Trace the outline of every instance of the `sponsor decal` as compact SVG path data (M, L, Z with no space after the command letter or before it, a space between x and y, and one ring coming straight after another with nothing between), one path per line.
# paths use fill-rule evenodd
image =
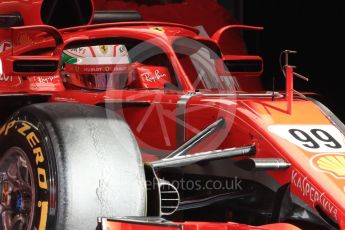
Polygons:
M1 87L6 87L4 88L12 87L10 88L18 87L22 82L22 81L21 77L17 76L8 76L4 74L1 74L1 70L0 72L0 83Z
M85 68L84 71L87 72L91 72L89 73L97 72L95 73L100 72L101 73L105 71L106 70L102 68L104 67L88 67L90 68Z
M55 78L56 79L59 79L59 76L37 76L33 78L35 83L44 84L54 83Z
M335 177L336 178L344 179L345 177L345 154L339 154L320 154L313 157L310 159L312 167L318 171L326 173L331 175Z
M38 230L46 230L47 220L49 204L47 201L42 201L44 202L38 201L38 205L37 206L42 209L41 210L40 221Z
M311 203L314 207L318 205L327 213L336 220L337 220L338 209L335 206L325 195L324 192L320 192L308 179L308 177L304 176L295 170L292 171L291 185L297 189L301 194L303 197L307 199L309 203Z
M128 57L128 54L126 46L121 44L119 45L105 45L91 46L68 49L67 49L62 52L67 56L66 59L68 60L72 58L92 58L109 57Z
M49 90L47 91L53 90L62 89L62 81L60 77L61 76L56 75L54 76L35 76L28 78L30 83L30 89L34 91L38 91Z
M45 155L42 148L40 144L41 144L40 140L37 135L37 130L30 124L26 122L22 122L14 120L12 120L3 125L0 129L0 136L7 136L11 130L13 130L25 138L26 141L31 149L31 151L34 156L36 167L38 187L43 190L48 190L47 176L46 169L40 166L45 163ZM38 201L37 206L40 210L40 219L39 223L38 230L45 230L47 222L49 206L49 201ZM3 190L3 196L5 191L7 190Z
M335 126L331 125L273 125L268 127L269 131L294 144L306 151L310 152L319 153L336 153L345 152L345 141L344 136Z
M106 67L85 67L84 70L85 72L94 73L102 73L106 71L107 68L109 72L110 67L108 66Z
M65 50L64 53L72 57L76 58L80 57L84 57L86 53L87 49L86 51L86 47L81 47L77 48L74 48Z
M66 71L73 72L81 74L101 73L114 73L123 72L128 70L128 66L127 64L109 65L79 65L67 64L66 67Z
M22 122L20 126L16 128L18 133L25 137L28 143L32 150L32 152L35 156L35 161L37 166L38 181L39 187L46 190L48 189L48 185L46 175L46 170L38 166L45 161L43 152L41 147L40 146L40 141L37 136L36 133L33 128L29 123L23 122Z
M86 48L84 47L77 47L79 48L74 48L67 50L69 52L81 55L84 55L86 51Z
M7 123L6 123L1 127L0 128L0 136L7 136L10 129L11 130L15 124L15 121L11 121Z
M145 78L146 80L146 81L150 82L154 82L158 81L162 78L166 77L166 74L165 73L161 74L159 70L155 70L154 72L154 76L152 76L152 72L146 72L141 74L140 76Z
M0 81L3 82L13 82L13 76L7 76L3 74L1 75L0 76Z

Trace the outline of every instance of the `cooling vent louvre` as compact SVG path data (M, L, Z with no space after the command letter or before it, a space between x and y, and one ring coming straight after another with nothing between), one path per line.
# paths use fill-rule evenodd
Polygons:
M160 186L161 206L161 215L170 215L174 213L178 208L180 201L179 193L178 192L176 188L171 184L165 181L160 181Z

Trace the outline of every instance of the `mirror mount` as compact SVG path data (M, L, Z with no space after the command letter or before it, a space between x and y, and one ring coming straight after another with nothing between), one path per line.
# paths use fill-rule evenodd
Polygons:
M218 45L219 43L219 42L224 33L230 30L240 29L241 30L249 30L260 31L264 29L263 27L259 27L243 25L229 25L224 27L223 27L216 31L212 36L212 40L214 40Z

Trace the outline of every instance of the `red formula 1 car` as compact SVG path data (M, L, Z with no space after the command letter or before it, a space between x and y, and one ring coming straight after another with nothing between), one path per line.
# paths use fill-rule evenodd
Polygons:
M8 0L0 2L0 197L1 229L147 229L298 229L292 225L305 229L345 229L345 127L334 114L319 102L293 90L293 82L294 72L287 60L292 51L284 51L286 59L284 69L287 85L286 92L264 91L260 84L263 62L261 57L227 52L222 43L233 45L230 41L222 41L223 35L229 33L238 39L238 30L261 30L262 28L237 25L231 25L220 29L212 37L202 36L197 28L172 23L144 22L98 23L102 22L140 18L137 14L130 12L93 12L93 3L87 1Z

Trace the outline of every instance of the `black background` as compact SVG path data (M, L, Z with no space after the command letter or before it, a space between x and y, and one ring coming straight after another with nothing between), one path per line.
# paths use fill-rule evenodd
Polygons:
M276 83L279 88L284 88L284 79L281 73L279 66L278 58L281 51L285 49L297 50L298 54L291 60L291 64L298 66L296 71L309 77L311 82L305 82L296 78L296 89L303 91L316 92L321 95L321 101L325 103L344 123L345 121L345 35L341 35L345 33L345 0L322 1L300 0L261 0L257 1L249 0L242 1L242 21L244 24L265 26L265 30L260 34L260 52L264 59L265 63L265 74L264 78L267 88L271 88L272 82L272 76L276 76Z
M297 66L296 72L309 77L311 82L304 82L298 79L295 80L295 90L318 93L321 97L315 97L329 107L345 123L345 73L345 36L340 34L345 34L345 0L316 1L310 0L115 0L94 0L99 9L128 10L138 10L143 16L143 20L164 21L175 22L192 25L203 25L211 35L219 27L211 29L212 25L216 26L221 21L231 24L235 22L232 17L226 18L226 11L237 19L238 23L265 27L264 31L259 33L258 40L254 39L255 45L259 47L259 53L265 60L265 70L263 78L266 89L272 89L272 78L275 77L276 89L284 89L285 80L280 70L279 63L279 55L282 50L288 49L298 51L297 55L292 58L290 64ZM218 4L225 8L225 12L214 6ZM247 35L249 39L253 40L253 35Z

